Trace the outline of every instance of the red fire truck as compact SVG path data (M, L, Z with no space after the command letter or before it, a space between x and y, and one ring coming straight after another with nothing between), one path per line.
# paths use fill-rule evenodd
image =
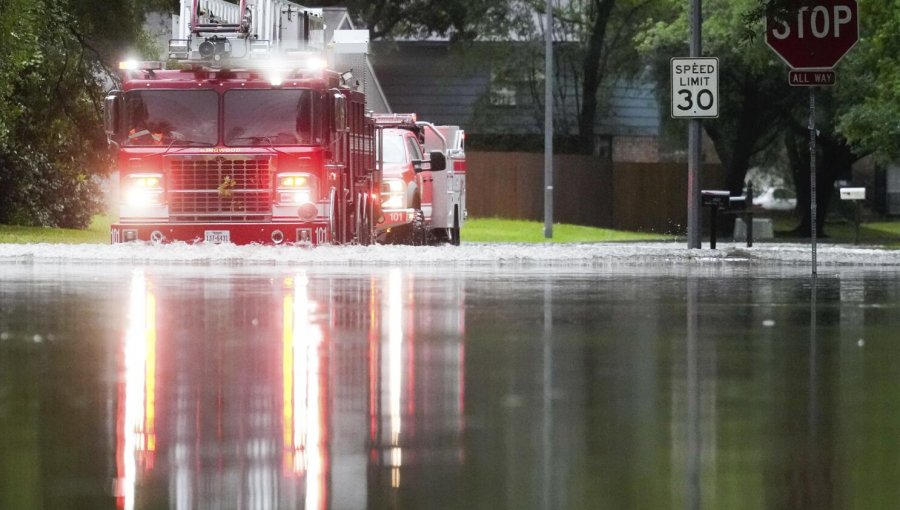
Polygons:
M447 242L458 245L460 228L465 209L465 172L464 133L455 126L435 126L431 123L418 121L415 114L374 114L377 130L376 139L378 159L382 174L381 215L376 226L376 235L380 242L420 245Z
M111 241L274 243L350 243L369 244L374 241L374 219L380 215L378 201L381 185L374 154L374 123L365 110L365 94L355 85L360 79L334 69L338 56L327 52L322 11L281 0L240 0L240 5L218 0L182 0L179 37L169 41L169 63L165 68L158 62L123 62L121 87L106 98L105 125L109 140L116 150L121 194L119 221L111 226ZM367 34L355 34L356 46L349 51L364 55Z

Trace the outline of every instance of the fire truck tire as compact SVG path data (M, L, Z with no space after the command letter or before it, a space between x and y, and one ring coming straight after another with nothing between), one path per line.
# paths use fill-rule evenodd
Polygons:
M358 244L363 245L368 245L372 243L371 221L369 211L368 194L360 193L357 198L356 231Z
M454 207L453 226L449 230L450 243L455 246L459 246L461 242L460 237L459 209L460 207L456 206Z
M337 216L337 210L338 210L336 202L337 198L337 192L336 188L332 187L329 194L329 227L332 244L337 244L343 241L343 239L339 239L338 227L339 223Z
M422 246L427 244L428 240L428 232L426 228L424 212L420 209L415 209L415 219L411 226L410 237L410 244L417 246Z

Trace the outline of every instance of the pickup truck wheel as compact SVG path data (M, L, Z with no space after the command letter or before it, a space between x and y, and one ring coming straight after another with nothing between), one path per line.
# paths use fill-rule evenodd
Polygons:
M425 226L425 220L423 211L420 209L415 209L415 219L411 225L410 236L410 244L417 246L421 246L427 244L427 237L428 233Z

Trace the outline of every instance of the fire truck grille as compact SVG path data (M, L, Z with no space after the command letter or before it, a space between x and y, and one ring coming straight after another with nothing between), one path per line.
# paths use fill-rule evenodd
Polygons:
M176 221L259 221L271 215L272 199L272 170L269 157L236 157L228 158L218 157L170 158L167 178L169 213Z

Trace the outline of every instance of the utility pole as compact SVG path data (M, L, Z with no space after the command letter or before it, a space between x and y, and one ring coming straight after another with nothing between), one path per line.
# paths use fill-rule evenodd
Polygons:
M689 249L700 249L702 236L701 194L702 164L701 130L702 126L700 118L693 118L689 121L688 174L688 202L687 206L688 216L687 232ZM691 0L690 21L691 36L690 43L690 58L697 58L701 56L702 50L702 11L701 0Z
M553 50L553 27L552 0L546 0L545 9L546 19L545 30L545 133L544 182L545 186L544 201L544 237L552 240L553 232L553 110L553 64L552 60Z

